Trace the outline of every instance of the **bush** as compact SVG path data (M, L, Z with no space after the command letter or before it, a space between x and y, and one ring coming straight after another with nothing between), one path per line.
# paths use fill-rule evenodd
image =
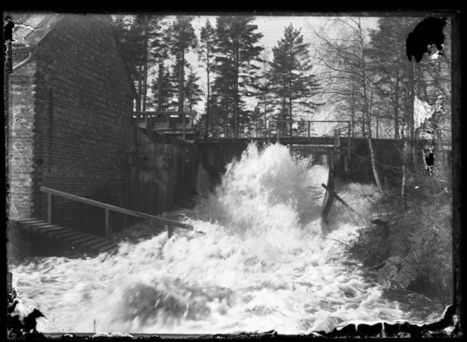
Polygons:
M451 304L452 276L452 205L451 194L443 182L430 177L419 176L411 178L407 183L407 205L405 211L399 194L395 191L386 198L379 201L374 209L380 213L387 213L380 219L389 225L376 224L360 230L357 238L353 241L349 250L350 255L361 261L364 266L378 272L380 280L389 282L394 286L422 294L444 306Z

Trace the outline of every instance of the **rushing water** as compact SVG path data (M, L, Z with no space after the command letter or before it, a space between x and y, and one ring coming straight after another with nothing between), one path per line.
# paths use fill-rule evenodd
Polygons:
M170 239L165 232L136 243L122 242L118 253L112 256L104 254L91 258L51 257L13 267L14 285L23 304L17 307L25 312L37 307L47 318L38 320L38 330L44 332L70 332L115 331L133 333L225 333L243 331L266 331L274 329L280 333L304 333L321 330L328 331L339 325L358 320L368 322L407 318L397 301L390 302L384 299L382 286L365 279L359 272L358 265L347 262L343 255L344 245L356 231L357 223L342 206L336 205L331 211L332 231L326 235L322 234L320 214L324 191L320 185L327 181L327 169L319 164L308 168L307 160L296 160L285 146L272 145L259 152L255 145L250 145L241 160L230 165L221 185L206 198L200 198L194 209L181 211L185 222L194 226L195 232L177 229ZM367 215L369 201L376 191L370 186L351 184L341 193L345 200L363 215Z

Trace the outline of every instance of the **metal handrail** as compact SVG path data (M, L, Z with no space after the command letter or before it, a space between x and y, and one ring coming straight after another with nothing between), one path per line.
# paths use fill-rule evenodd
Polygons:
M112 234L110 219L110 211L122 213L130 216L157 221L162 223L168 225L169 236L171 227L175 227L193 230L193 226L157 216L152 215L137 211L116 206L79 196L60 191L46 187L41 186L40 191L47 193L48 197L48 202L47 219L48 223L52 223L52 197L53 195L65 198L90 205L105 209L106 229L106 236L108 237Z

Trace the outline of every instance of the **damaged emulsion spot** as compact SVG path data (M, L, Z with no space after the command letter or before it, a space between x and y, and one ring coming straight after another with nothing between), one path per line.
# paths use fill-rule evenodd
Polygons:
M438 56L442 56L444 51L444 38L443 30L447 22L447 18L442 18L428 17L416 25L415 29L409 34L406 40L406 51L409 61L412 61L413 56L418 64L422 59L424 54L427 53L431 56L435 55L433 48L434 45L438 50L437 52ZM430 177L434 176L435 148L436 150L435 135L436 124L434 116L436 112L442 111L442 105L443 97L439 96L436 102L434 110L429 114L428 121L428 125L424 132L431 144L424 146L423 153L423 161L425 165L425 169Z
M447 18L441 18L429 17L421 21L409 35L406 40L406 50L409 61L414 57L417 63L421 61L425 53L430 54L432 45L435 45L442 56L444 38L443 29L447 22Z

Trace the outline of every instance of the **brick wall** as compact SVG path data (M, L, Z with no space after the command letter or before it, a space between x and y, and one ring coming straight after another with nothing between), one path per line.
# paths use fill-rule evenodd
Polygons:
M21 69L21 73L14 73L9 76L9 104L8 127L8 163L9 207L8 217L15 219L27 217L31 217L33 208L31 204L33 196L33 188L37 189L37 175L41 172L39 163L35 162L37 158L34 153L35 148L38 144L37 135L37 123L35 115L35 100L36 88L35 84L36 64L33 61Z
M130 115L132 111L132 90L109 23L104 17L91 15L65 15L47 35L39 42L34 58L36 66L28 80L35 91L33 104L24 92L16 99L9 101L13 105L20 100L27 102L30 110L28 127L24 126L25 137L22 141L28 154L28 162L33 164L38 173L33 176L34 194L32 199L34 215L45 218L46 210L46 196L37 191L40 185L120 206L127 206L128 139L131 127L130 122ZM103 210L56 197L54 203L54 221L59 222L80 223L81 226L103 221ZM35 136L33 147L29 148L31 141L31 136ZM23 209L23 216L30 213ZM32 132L28 131L32 126L36 127Z

